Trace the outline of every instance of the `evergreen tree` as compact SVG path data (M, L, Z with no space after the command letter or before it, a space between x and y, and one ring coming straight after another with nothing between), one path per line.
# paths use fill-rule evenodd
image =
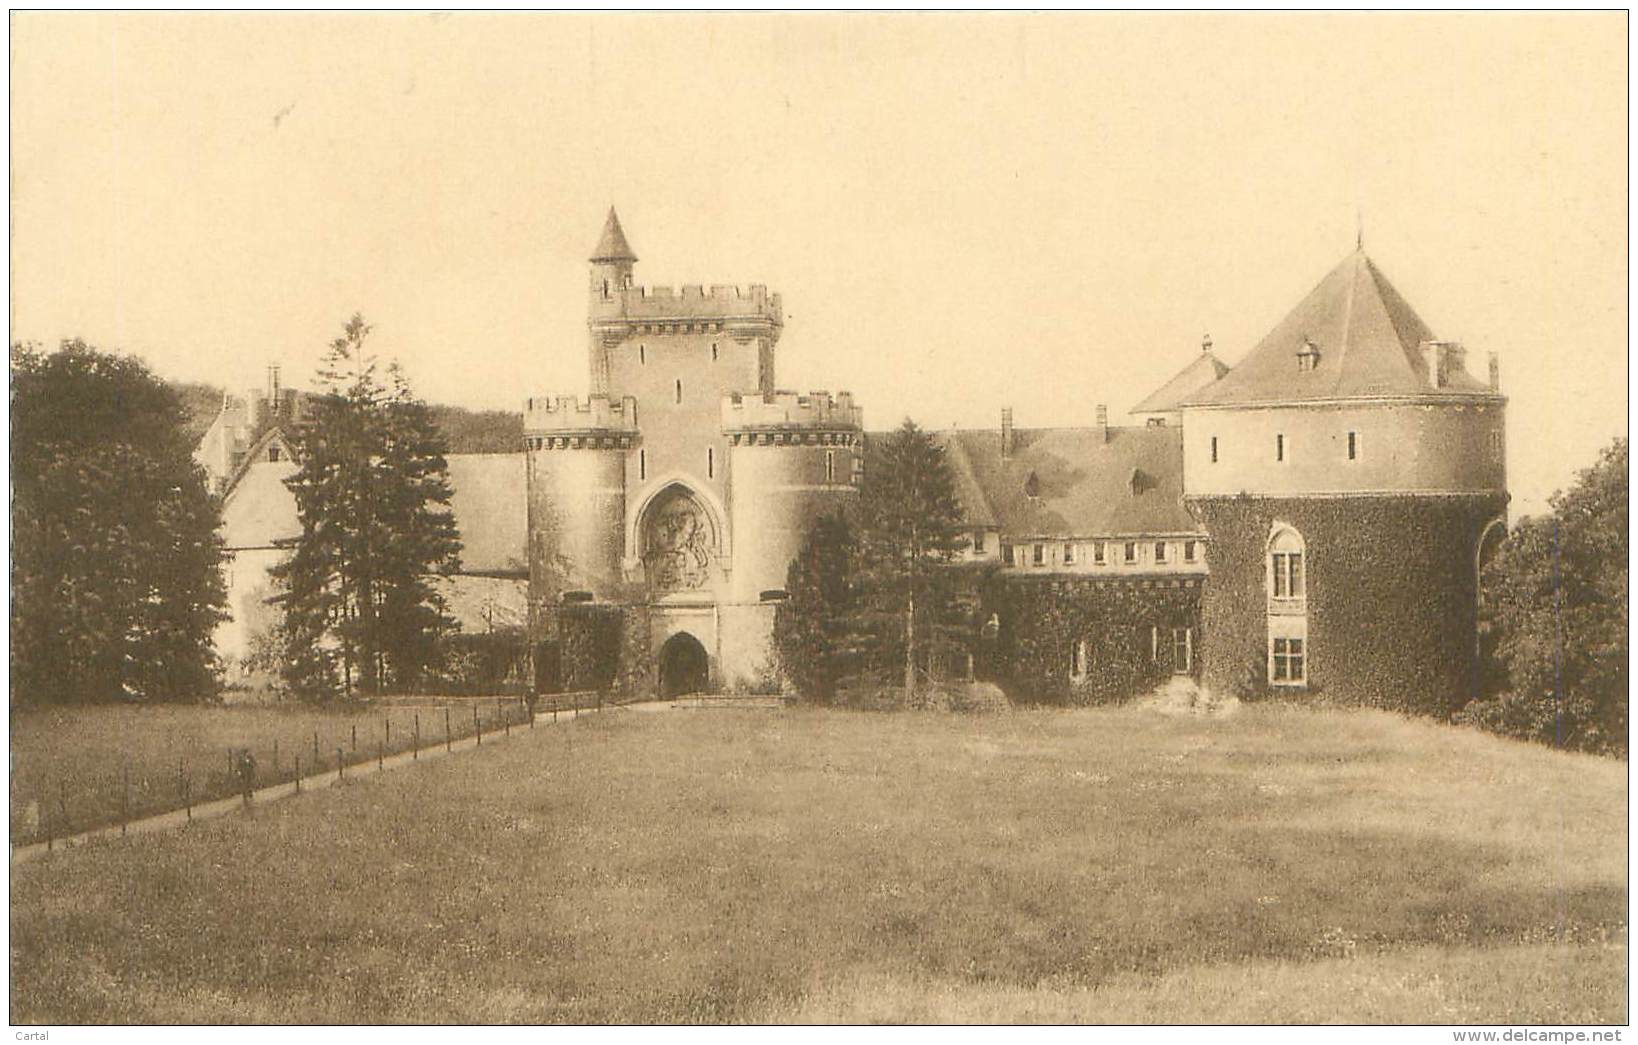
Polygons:
M1623 437L1604 450L1597 464L1581 473L1575 486L1550 498L1551 514L1520 520L1484 570L1484 607L1495 634L1497 654L1506 673L1503 692L1465 707L1458 718L1499 733L1565 747L1624 754L1628 746L1628 442Z
M826 704L834 697L838 682L858 669L860 644L856 629L855 555L858 549L846 517L839 513L818 518L786 573L787 600L776 609L774 639L782 673L801 696Z
M11 365L12 595L10 663L13 702L84 702L117 699L198 700L215 694L218 666L209 641L225 605L218 507L207 491L204 473L193 460L180 398L136 360L104 354L75 339L49 355L26 346L14 346Z
M914 699L917 666L960 641L961 603L957 581L949 567L967 542L962 527L962 509L954 490L954 480L941 448L908 418L898 430L868 445L859 509L860 578L871 621L868 630L876 636L876 663L884 671L892 660L901 664L906 701Z
M449 504L451 492L442 442L427 405L417 400L395 364L384 383L363 349L370 327L356 314L326 353L318 375L321 392L312 402L308 422L294 436L300 468L286 481L296 500L301 529L290 558L273 572L284 589L284 677L297 694L320 700L342 694L379 692L389 683L411 684L432 659L438 636L454 626L427 575L455 569L460 546Z

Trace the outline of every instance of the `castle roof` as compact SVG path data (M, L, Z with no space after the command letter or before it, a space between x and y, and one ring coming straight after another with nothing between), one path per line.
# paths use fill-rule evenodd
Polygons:
M593 262L622 261L636 262L638 260L626 238L615 210L611 205L600 239L589 260Z
M1489 388L1457 367L1437 388L1428 378L1421 356L1421 343L1435 339L1429 328L1360 248L1342 261L1224 377L1185 399L1184 405L1197 406L1302 401L1391 395L1488 394ZM1319 354L1317 366L1300 370L1296 356L1306 348Z
M1220 360L1207 348L1189 364L1130 410L1131 414L1167 413L1178 410L1187 398L1213 383L1228 373L1230 368Z
M1085 537L1186 533L1200 529L1182 504L1182 431L1176 427L1146 426L1098 428L1014 429L1012 454L1002 458L1002 434L995 429L934 433L934 437L945 449L969 525L993 528L1018 536Z

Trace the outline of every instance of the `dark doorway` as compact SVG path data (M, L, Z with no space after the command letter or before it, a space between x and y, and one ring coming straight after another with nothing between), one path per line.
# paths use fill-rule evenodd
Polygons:
M667 698L706 691L709 684L709 660L705 649L695 637L685 632L679 632L668 639L661 649L658 660L658 668L660 695Z

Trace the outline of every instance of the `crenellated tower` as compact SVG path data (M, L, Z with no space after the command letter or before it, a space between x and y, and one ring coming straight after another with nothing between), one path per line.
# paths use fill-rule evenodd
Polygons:
M783 325L781 299L761 284L645 288L634 281L635 254L613 208L589 260L588 355L591 396L586 405L572 397L531 398L525 408L525 436L529 458L531 591L537 640L549 641L562 604L587 602L624 611L625 647L651 649L661 690L698 668L710 685L758 675L768 660L768 640L786 572L814 516L853 495L860 433L859 413L849 397L776 391L775 350Z

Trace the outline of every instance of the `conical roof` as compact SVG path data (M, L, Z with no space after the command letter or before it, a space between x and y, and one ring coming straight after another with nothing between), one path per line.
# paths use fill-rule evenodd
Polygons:
M614 207L611 206L599 241L590 259L591 262L626 261L634 262L638 260L627 241Z
M1437 388L1427 378L1420 345L1434 339L1432 332L1361 249L1354 250L1225 376L1186 399L1185 405L1219 405L1401 395L1489 393L1488 387L1462 370L1454 368ZM1316 366L1300 369L1297 355L1306 348L1319 354Z

